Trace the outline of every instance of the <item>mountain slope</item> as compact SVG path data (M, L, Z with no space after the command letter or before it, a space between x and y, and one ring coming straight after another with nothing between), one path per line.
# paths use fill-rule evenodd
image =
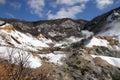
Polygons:
M106 12L106 13L101 15L94 18L89 22L85 25L84 29L85 29L95 32L93 33L98 33L100 31L105 29L105 25L106 25L110 22L112 22L110 21L114 19L111 17L113 17L118 13L120 13L120 7L119 7L117 8L116 8L108 12Z
M0 44L6 46L18 47L24 49L28 50L27 49L35 51L34 50L36 51L42 48L47 47L45 48L49 47L45 42L41 41L36 38L35 39L32 35L28 34L24 34L16 30L15 30L13 26L7 23L5 25L1 26L0 27L0 35L1 39L0 39L2 43Z
M75 20L67 18L62 19L50 20L31 22L13 19L9 19L1 18L0 21L0 60L2 59L7 61L12 64L17 65L21 65L21 59L27 61L26 63L30 65L24 65L25 68L29 68L35 71L39 71L40 67L44 69L40 71L46 76L50 76L49 80L103 80L119 80L120 78L120 64L120 31L120 7L119 7L93 19L93 20L89 21L81 20ZM33 75L38 77L32 78L36 80L38 79L39 80L38 76L40 77L40 75L39 75ZM51 66L49 70L45 68L48 67ZM44 74L43 73L47 71L49 72ZM30 74L32 73L27 73Z
M44 35L45 36L50 37L47 32L49 32L53 30L56 31L60 32L62 35L63 30L64 32L68 32L69 31L65 29L68 28L64 26L71 26L69 28L73 29L77 31L79 31L82 27L83 29L84 25L89 21L83 20L75 20L67 18L52 20L37 21L33 22L23 21L15 19L9 19L1 18L0 20L4 21L13 25L16 29L26 33L29 33L35 36L39 35L40 33Z

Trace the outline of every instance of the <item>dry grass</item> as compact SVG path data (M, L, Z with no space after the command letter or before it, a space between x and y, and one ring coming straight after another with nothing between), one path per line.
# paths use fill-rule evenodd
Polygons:
M3 28L0 28L0 30L4 30L8 32L9 33L13 32L11 31L15 31L15 30L12 25L8 25Z
M95 58L94 59L95 64L103 66L109 66L114 67L106 61L100 58L101 57L97 57Z
M44 48L39 51L41 52L47 52L51 51L52 48L48 47L50 48Z
M32 55L35 57L37 57L41 59L40 55L38 55L38 54L33 52Z
M41 67L34 69L22 67L20 65L10 64L9 61L5 60L2 60L1 58L0 63L0 80L53 80L51 76L50 75L51 71L52 73L53 67L52 69L53 66L51 64L47 63L47 62L42 65Z

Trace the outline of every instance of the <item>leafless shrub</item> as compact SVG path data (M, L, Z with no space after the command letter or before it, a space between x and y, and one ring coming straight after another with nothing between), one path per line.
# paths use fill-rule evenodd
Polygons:
M25 76L28 72L29 74L29 68L25 68L29 66L29 64L28 60L30 56L28 55L30 54L27 54L23 51L15 49L8 49L7 51L7 55L4 57L8 59L7 60L3 59L0 60L1 63L2 61L1 65L5 72L5 74L1 74L2 77L0 77L1 79L0 80L2 79L3 80L22 80Z
M30 67L30 61L29 63L30 54L32 53L27 53L24 51L16 49L12 49L10 48L6 51L8 52L7 56L3 57L5 58L0 58L0 80L54 80L52 79L51 79L50 75L49 75L52 69L52 66L46 62L47 63L42 64L42 66L38 68L33 69L28 67Z

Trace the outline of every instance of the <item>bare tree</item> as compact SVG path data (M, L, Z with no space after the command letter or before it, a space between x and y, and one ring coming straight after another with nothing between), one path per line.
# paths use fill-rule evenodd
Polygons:
M29 65L30 62L28 61L30 56L29 53L26 52L15 48L15 49L10 48L12 49L7 49L7 57L6 55L7 60L3 59L0 60L1 63L2 61L2 66L4 67L6 72L8 72L4 75L1 75L0 78L2 78L4 80L22 80L25 76L26 78L26 76L29 72L30 71L29 68L26 68L30 66Z
M16 48L8 48L7 50L7 54L4 58L0 58L0 69L2 64L2 66L4 69L4 70L0 72L0 80L52 80L54 79L50 79L50 75L49 75L52 70L52 65L48 64L47 62L43 64L42 65L41 67L34 69L30 68L30 64L29 60L31 55L31 53L24 51L21 50Z

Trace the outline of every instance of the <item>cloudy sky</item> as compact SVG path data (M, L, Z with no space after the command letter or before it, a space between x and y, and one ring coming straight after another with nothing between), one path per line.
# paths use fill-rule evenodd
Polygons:
M120 0L0 0L0 17L5 18L15 18L30 21L43 20L52 19L65 18L82 19L90 20L96 16L97 16L110 10L120 6Z

